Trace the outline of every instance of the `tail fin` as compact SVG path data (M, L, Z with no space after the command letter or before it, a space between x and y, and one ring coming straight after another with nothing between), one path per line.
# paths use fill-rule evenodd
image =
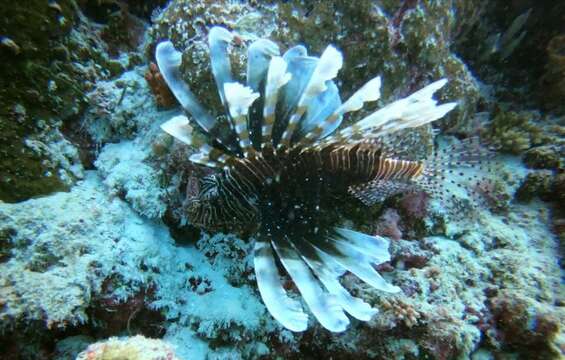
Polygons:
M450 200L447 198L467 198L477 206L477 194L476 190L483 182L488 181L488 175L491 170L492 163L490 160L494 154L490 148L481 143L478 137L472 137L460 141L442 148L437 151L425 161L426 165L423 174L416 181L419 187L433 196L445 201Z

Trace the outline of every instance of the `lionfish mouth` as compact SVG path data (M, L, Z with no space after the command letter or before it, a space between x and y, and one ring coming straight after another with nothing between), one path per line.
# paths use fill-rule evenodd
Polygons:
M348 314L362 321L368 321L377 311L361 299L353 297L338 280L347 270L377 290L393 293L401 290L384 279L372 266L390 260L388 239L338 227L344 195L355 195L367 205L397 193L417 188L430 189L444 159L439 157L433 162L407 160L392 144L396 131L420 126L441 118L455 107L456 103L437 104L432 97L448 80L436 81L415 93L380 109L351 126L339 129L343 116L361 109L364 103L379 100L381 81L378 76L368 82L343 103L334 80L343 63L342 53L329 45L319 58L308 55L304 46L293 46L281 56L277 44L265 39L256 40L248 48L247 80L245 86L233 79L227 48L235 35L221 27L213 27L209 34L211 63L220 98L227 112L227 120L215 119L202 107L180 75L181 55L168 40L156 47L156 59L163 77L180 103L195 123L191 126L186 116L176 116L161 126L164 131L197 150L189 159L195 163L218 169L216 174L202 179L189 211L190 222L206 227L235 223L259 223L254 250L254 265L259 292L269 312L286 328L293 331L303 331L307 328L308 316L299 302L289 296L282 283L276 258L292 279L309 309L322 326L333 332L345 331L349 323Z

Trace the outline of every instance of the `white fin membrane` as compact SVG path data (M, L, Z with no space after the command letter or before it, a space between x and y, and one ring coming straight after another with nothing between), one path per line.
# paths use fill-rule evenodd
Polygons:
M309 308L323 327L333 332L341 332L347 329L349 321L338 301L336 300L335 296L326 292L319 286L318 281L289 241L283 238L273 239L273 245L284 267L296 285Z
M156 48L156 58L157 64L162 75L169 88L181 105L196 121L207 133L213 129L216 123L215 119L203 108L182 78L180 68L182 57L182 53L176 50L170 41L166 41L158 44Z
M215 26L210 31L208 35L208 39L210 50L210 56L212 71L221 100L225 107L228 108L225 97L224 88L224 84L230 82L234 82L231 70L230 58L227 49L228 45L230 44L234 37L232 33L223 27Z
M339 282L339 278L345 269L329 256L315 248L312 244L305 239L297 245L300 249L301 256L330 294L334 295L338 303L344 310L357 319L363 321L367 321L379 311L373 308L361 299L352 296Z
M271 315L286 328L292 331L299 332L306 330L308 323L308 315L304 313L299 302L292 299L288 296L282 285L277 269L272 249L269 243L261 241L256 241L254 251L254 265L259 291L264 302Z

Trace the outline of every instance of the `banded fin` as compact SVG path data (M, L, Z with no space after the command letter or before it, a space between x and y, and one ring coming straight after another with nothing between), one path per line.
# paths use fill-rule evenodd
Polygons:
M205 131L210 132L216 125L216 121L202 106L198 101L182 78L180 69L182 57L182 53L176 50L170 41L164 41L157 45L155 54L158 67L165 81L178 101L182 106L196 121Z
M225 165L228 159L232 159L232 156L206 143L206 139L202 136L194 132L193 128L189 125L189 121L187 117L183 115L178 115L169 120L161 125L161 129L185 144L195 147L197 152L189 157L190 161L210 167L219 168Z
M433 94L447 83L447 79L441 79L429 85L407 97L396 101L380 109L351 126L340 131L336 134L335 138L340 139L349 138L356 134L365 138L369 137L373 138L393 133L401 129L418 127L434 121L443 117L458 105L454 102L437 105L437 101L432 98Z
M254 92L258 92L262 95L257 101L253 103L250 109L248 119L248 124L251 140L256 149L260 149L262 141L263 110L266 90L267 74L270 64L272 58L280 55L279 46L275 43L266 39L258 39L251 44L248 48L247 73L247 86L251 88Z
M287 50L283 56L284 61L287 63L287 70L291 75L290 81L281 88L279 95L278 103L276 111L276 119L273 130L272 135L273 144L276 145L280 140L287 127L289 119L297 106L299 100L311 77L318 62L318 58L312 57L307 55L307 49L303 46L299 45Z
M282 136L278 147L282 149L288 148L294 132L307 109L308 104L317 96L327 89L326 81L330 81L336 77L338 72L343 65L343 55L331 45L325 49L317 63L313 73L304 91L301 95L296 108L290 118L287 127Z
M333 332L341 332L345 330L349 324L349 320L336 300L334 295L325 292L319 285L317 280L313 275L308 267L290 242L284 238L275 238L272 242L273 246L279 257L284 267L296 285L309 308L323 327Z
M388 239L378 236L372 236L359 232L344 228L337 228L333 228L341 238L348 241L350 245L354 247L359 251L371 257L375 264L379 264L392 260L388 249L390 245Z
M208 39L210 50L210 58L212 71L220 97L223 105L228 109L228 105L226 101L224 87L224 83L234 82L231 70L230 58L227 49L228 45L230 44L234 37L232 33L223 27L215 26L209 31Z
M280 118L284 119L288 119L299 101L300 97L309 81L316 65L318 61L318 59L314 57L308 56L306 47L299 45L289 49L284 53L283 58L288 65L288 72L290 72L292 77L290 81L282 88L282 96ZM282 128L281 135L283 130Z
M280 89L289 82L292 76L291 74L287 72L287 63L282 57L275 56L271 60L269 65L265 90L265 98L263 112L262 139L262 148L272 146L272 133L276 115L276 106Z
M254 152L250 138L249 131L247 125L248 112L251 105L260 95L252 90L251 88L236 82L232 82L230 83L224 83L224 91L231 118L233 119L235 131L239 139L239 145L243 150L246 157L251 153Z
M362 300L351 295L341 284L338 280L342 273L343 267L338 264L333 258L315 248L308 240L304 240L295 244L300 250L301 256L330 294L334 295L338 303L343 309L354 317L362 321L367 321L379 311L373 308Z
M279 57L280 53L279 48L277 44L267 39L259 39L251 44L248 49L247 72L247 86L256 92L260 90L260 85L267 75L271 60L275 57Z
M365 84L344 103L340 106L330 115L305 134L304 139L300 142L304 145L313 141L319 138L323 138L335 130L340 124L342 116L347 113L360 110L365 102L377 101L380 97L381 79L379 75Z
M254 249L254 264L258 287L262 298L271 315L277 320L286 328L292 331L299 332L306 330L308 322L308 315L304 313L299 302L292 299L288 296L282 285L278 272L271 246L269 243L262 241L256 241Z
M339 90L333 81L329 81L327 84L327 90L312 99L308 105L304 118L300 123L300 126L293 138L303 139L305 134L312 132L313 130L327 119L342 105ZM343 117L339 113L334 121L325 126L320 133L319 137L324 137L333 132L340 124Z

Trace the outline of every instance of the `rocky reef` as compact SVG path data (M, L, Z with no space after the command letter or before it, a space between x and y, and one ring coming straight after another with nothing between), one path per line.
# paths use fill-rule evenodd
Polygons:
M361 359L483 359L506 358L553 359L565 356L565 304L563 300L563 251L565 244L565 205L563 89L563 37L556 17L563 5L540 5L533 1L504 3L468 1L386 0L294 2L243 2L196 0L152 1L60 1L23 1L0 9L0 51L5 62L0 72L0 356L7 359L98 359L113 358L182 359L318 358ZM391 238L391 260L377 269L403 290L397 294L381 294L346 273L340 280L344 287L380 311L368 322L353 321L349 330L337 336L312 323L307 332L291 333L270 317L258 293L251 255L254 241L245 230L235 234L203 232L192 226L185 207L194 180L209 173L187 162L189 150L162 133L158 126L181 111L167 93L152 62L156 43L168 37L183 54L183 76L204 106L222 112L209 64L207 34L212 25L222 25L239 34L230 52L236 76L243 79L246 47L254 38L269 37L286 47L300 42L316 55L330 42L343 51L345 64L338 77L342 98L379 73L385 85L378 107L406 95L436 79L446 76L451 82L438 96L443 101L459 101L458 109L431 130L416 152L426 152L434 142L441 148L477 133L497 152L488 165L474 171L487 180L473 188L456 191L456 199L446 203L419 193L396 196L361 213L352 203L353 227Z

